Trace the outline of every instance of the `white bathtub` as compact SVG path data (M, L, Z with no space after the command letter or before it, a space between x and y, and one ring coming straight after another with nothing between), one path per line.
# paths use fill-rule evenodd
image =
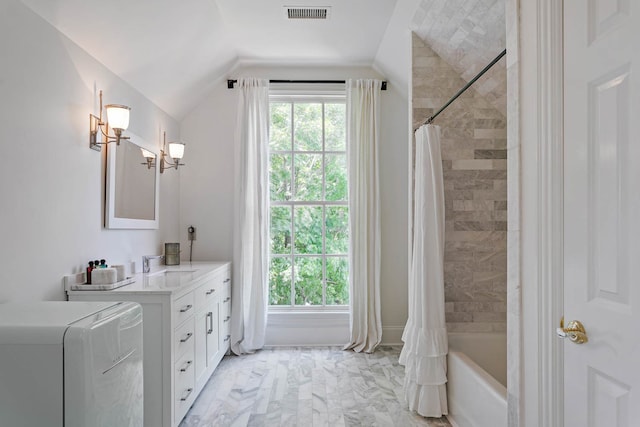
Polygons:
M447 391L448 397L449 420L454 427L507 427L506 363L506 335L499 333L449 333L448 375Z

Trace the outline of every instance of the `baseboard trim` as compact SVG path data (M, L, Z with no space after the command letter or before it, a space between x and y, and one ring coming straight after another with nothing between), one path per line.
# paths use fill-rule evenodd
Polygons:
M402 335L404 330L404 326L383 326L382 340L381 344L386 345L403 345L402 339Z

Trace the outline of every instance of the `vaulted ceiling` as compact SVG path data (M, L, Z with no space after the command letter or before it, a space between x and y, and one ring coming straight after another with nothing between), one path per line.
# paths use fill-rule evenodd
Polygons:
M504 0L325 0L318 2L307 0L288 1L278 0L21 0L30 8L119 76L178 120L198 103L212 86L230 75L237 66L253 64L278 65L373 66L406 94L410 61L407 32L411 28L466 79L471 77L505 47ZM498 106L505 104L504 63L489 78L480 82L477 88ZM285 17L284 6L330 6L330 15L328 20L290 20Z

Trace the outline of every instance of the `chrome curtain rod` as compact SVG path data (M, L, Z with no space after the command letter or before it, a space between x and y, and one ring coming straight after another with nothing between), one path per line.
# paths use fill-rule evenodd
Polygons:
M344 84L347 82L344 80L270 80L269 83L283 83L306 84ZM228 89L233 89L236 82L237 84L237 79L227 79L227 85ZM387 90L387 82L383 80L381 90Z
M494 65L504 56L506 55L506 48L493 60L460 90L442 107L434 114L426 120L423 124L431 124L433 120L474 83Z

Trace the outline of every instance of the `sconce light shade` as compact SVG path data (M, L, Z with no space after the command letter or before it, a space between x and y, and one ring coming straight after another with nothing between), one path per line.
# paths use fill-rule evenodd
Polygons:
M117 130L123 131L127 129L129 124L129 119L130 107L122 105L110 104L105 106L107 117L107 121L109 125L112 129Z
M151 152L142 148L141 147L142 156L147 159L151 158L151 159L155 158L155 154L154 154Z
M163 148L161 149L160 168L160 173L163 173L165 169L173 168L177 170L179 166L185 166L180 161L183 157L185 148L185 144L177 142L169 142L168 152L167 154L166 147L167 144L166 139L166 132L163 132ZM171 162L166 160L167 157L171 157L173 161Z
M156 166L155 158L155 154L141 147L141 151L142 155L145 159L146 161L141 165L146 165L148 169L155 168Z
M103 121L103 114L102 91L99 92L100 104L99 117L89 113L90 123L90 133L89 137L90 141L90 148L97 151L101 151L101 146L114 141L119 145L121 139L128 139L130 138L121 134L127 129L129 124L129 119L130 107L124 105L112 104L105 105L106 113L106 121ZM104 136L104 142L98 142L98 131ZM115 136L109 135L109 128L113 129Z
M177 159L182 159L184 155L185 144L181 143L174 142L169 144L169 155L172 159L176 160Z

